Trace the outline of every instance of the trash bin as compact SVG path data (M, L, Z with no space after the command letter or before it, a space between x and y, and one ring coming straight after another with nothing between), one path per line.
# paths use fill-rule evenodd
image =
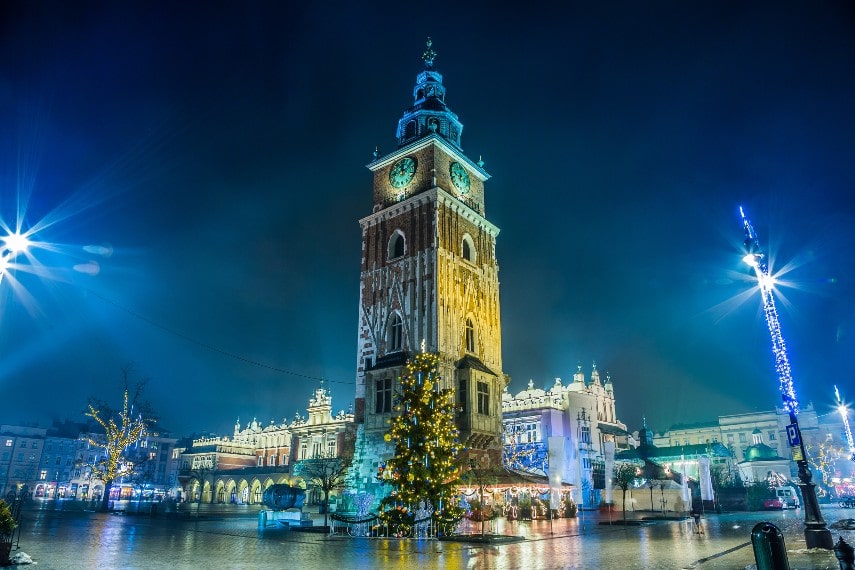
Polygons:
M790 570L783 534L774 524L767 522L761 522L754 526L751 535L751 540L757 565L757 570Z

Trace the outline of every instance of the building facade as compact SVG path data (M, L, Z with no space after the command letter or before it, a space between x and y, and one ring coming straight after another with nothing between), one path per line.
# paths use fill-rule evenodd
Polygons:
M573 500L584 507L597 506L602 501L610 501L611 480L615 452L629 449L636 442L616 415L614 389L610 376L602 381L598 370L594 364L590 378L586 378L579 365L573 376L573 381L565 385L559 377L548 390L536 388L531 380L527 389L514 395L504 391L502 403L504 434L504 454L506 467L515 471L549 476L550 486L556 489L563 485L573 485Z

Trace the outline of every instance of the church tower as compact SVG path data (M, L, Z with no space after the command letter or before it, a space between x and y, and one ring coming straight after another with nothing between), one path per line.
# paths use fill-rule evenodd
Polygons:
M386 432L406 359L420 350L439 353L443 388L454 388L459 409L457 421L465 447L477 455L490 454L493 461L499 461L501 425L501 395L507 382L502 370L498 267L495 241L500 230L485 217L485 184L489 177L480 159L477 163L464 154L461 144L462 124L446 103L446 91L442 76L434 67L435 55L429 38L423 57L425 69L417 75L413 92L414 104L405 110L397 126L397 149L381 157L378 152L367 166L373 174L372 213L360 220L362 245L355 414L367 439L374 440Z

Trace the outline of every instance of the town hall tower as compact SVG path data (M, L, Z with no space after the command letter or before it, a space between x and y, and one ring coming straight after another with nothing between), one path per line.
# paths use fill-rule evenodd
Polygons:
M429 39L423 58L426 68L416 77L412 104L397 123L397 149L381 157L378 152L367 166L373 174L373 212L360 220L362 247L359 305L358 348L355 416L367 441L377 441L388 429L398 383L408 356L422 350L439 353L442 388L454 388L459 411L457 421L465 447L478 456L489 453L498 462L501 443L501 394L507 382L502 366L498 268L495 241L500 230L485 217L485 183L489 178L482 161L474 162L463 152L461 144L463 125L447 105L442 75L434 69L435 54Z

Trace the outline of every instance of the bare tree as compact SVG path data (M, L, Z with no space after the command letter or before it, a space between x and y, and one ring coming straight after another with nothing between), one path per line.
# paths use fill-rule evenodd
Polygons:
M614 484L620 488L623 492L622 499L623 519L625 525L626 522L626 493L633 480L637 479L638 473L638 469L635 464L627 463L618 463L614 469Z
M123 400L121 409L115 409L102 400L90 397L85 415L93 419L97 426L98 431L103 431L103 437L90 435L88 441L92 448L104 451L95 455L92 464L82 464L89 469L93 477L101 480L104 484L104 492L101 500L100 511L108 510L110 491L115 481L134 472L135 464L127 455L128 449L135 443L147 435L157 435L152 431L156 420L148 404L141 399L146 380L137 381L133 387L130 386L130 368L126 367L122 370Z
M308 485L323 492L324 527L328 525L329 497L331 491L345 487L345 481L351 462L351 458L325 455L321 455L313 458L301 460L295 465L294 474L304 479Z

